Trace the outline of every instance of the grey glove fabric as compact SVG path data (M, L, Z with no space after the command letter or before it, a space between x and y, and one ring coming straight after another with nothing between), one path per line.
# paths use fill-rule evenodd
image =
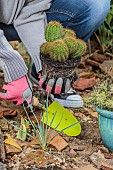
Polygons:
M28 70L23 59L19 53L13 49L11 45L8 42L4 36L3 32L0 28L0 69L3 70L4 74L5 82L10 82L14 80L16 80L25 75L26 75Z
M44 33L46 21L46 14L43 12L46 10L50 7L51 3L51 0L0 0L0 23L5 23L6 25L13 24L17 31L22 41L26 47L32 59L36 66L36 70L37 72L41 70L42 68L40 58L40 46L44 41L45 43ZM0 64L0 69L2 68L4 72L5 76L5 81L8 82L15 80L21 77L27 73L27 69L23 59L22 58L16 51L12 49L12 48L7 41L4 36L2 30L0 30L0 60L1 66Z
M17 31L20 38L26 47L32 59L33 63L35 63L37 73L42 70L42 67L40 57L40 48L41 44L45 42L45 34L44 36L45 30L45 26L47 22L46 19L46 14L44 11L48 9L50 7L51 1L52 0L35 0L33 1L27 2L14 22L14 26Z

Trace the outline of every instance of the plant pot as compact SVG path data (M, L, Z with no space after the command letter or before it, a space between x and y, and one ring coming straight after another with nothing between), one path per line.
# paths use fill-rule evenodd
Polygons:
M74 82L78 77L77 70L77 68L81 61L81 57L80 57L76 59L72 59L72 58L65 61L66 62L61 62L55 61L49 58L51 57L47 56L41 55L41 59L43 70L43 74L47 74L48 76L48 78L52 78L61 77L65 79L66 78L68 78L72 81L70 82Z
M99 108L100 107L95 107L95 108L98 113L98 121L100 134L103 142L108 149L112 152L113 152L113 112Z

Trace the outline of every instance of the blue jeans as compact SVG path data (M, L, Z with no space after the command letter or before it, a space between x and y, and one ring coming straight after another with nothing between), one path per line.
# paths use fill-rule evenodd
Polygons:
M103 22L109 10L110 6L110 0L53 0L51 7L47 12L47 18L48 22L52 20L55 20L61 22L64 27L67 27L73 29L76 33L78 38L83 38L86 42L91 36L98 28ZM9 40L7 41L16 40L20 40L18 35L16 31L13 26L14 25L8 25L2 24L2 28L6 37Z

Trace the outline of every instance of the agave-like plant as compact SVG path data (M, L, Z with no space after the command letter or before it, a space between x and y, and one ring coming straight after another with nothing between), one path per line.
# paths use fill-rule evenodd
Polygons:
M43 150L47 150L50 143L55 137L64 131L75 126L84 120L82 120L68 126L59 131L56 131L59 126L61 122L63 117L63 112L62 114L59 122L57 123L55 128L51 129L51 127L54 121L56 115L57 109L56 107L56 112L54 114L53 118L52 118L49 126L47 125L48 123L48 96L46 102L46 107L44 108L39 102L38 106L42 108L42 106L45 111L46 115L44 118L43 113L42 113L41 117L41 121L38 120L33 110L32 106L28 104L28 106L30 109L36 121L34 123L30 118L26 108L23 103L23 106L26 113L27 118L28 118L29 123L32 127L35 133L35 136L38 136L38 141L35 138L35 143L36 142L40 145ZM15 129L24 134L24 133L33 139L36 137L33 136L29 133L11 123L4 117L4 118L10 126L14 127Z

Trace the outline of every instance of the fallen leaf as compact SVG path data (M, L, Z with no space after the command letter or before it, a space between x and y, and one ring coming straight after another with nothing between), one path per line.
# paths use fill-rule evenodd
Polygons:
M100 63L102 63L106 60L110 60L108 59L110 58L102 54L97 53L93 53L93 54L90 58Z
M79 78L88 78L94 76L94 73L92 72L83 72L79 74Z
M6 157L5 154L4 140L4 138L2 134L2 133L1 131L0 138L0 160L4 161Z
M5 149L7 154L14 153L20 153L21 151L21 150L12 145L6 144L5 145Z
M79 90L83 90L93 87L96 83L95 75L94 77L88 78L80 78L73 83L75 84L72 84L72 87L75 89Z
M0 107L0 118L3 116L15 116L17 112L15 112L17 111L9 108L5 108L1 106Z
M3 119L0 119L0 126L2 130L8 130L8 126L7 122Z
M20 129L22 129L24 131L18 130L17 137L15 137L21 140L25 141L26 139L27 134L25 133L27 133L27 129L25 124L25 120L21 115L21 122Z
M39 137L38 136L34 137L34 139L26 145L28 146L26 147L31 147L33 145L37 145L38 144L39 146L40 142Z
M8 134L6 134L7 138L7 139L4 140L4 143L7 144L12 145L21 150L22 150L22 149L14 139Z

